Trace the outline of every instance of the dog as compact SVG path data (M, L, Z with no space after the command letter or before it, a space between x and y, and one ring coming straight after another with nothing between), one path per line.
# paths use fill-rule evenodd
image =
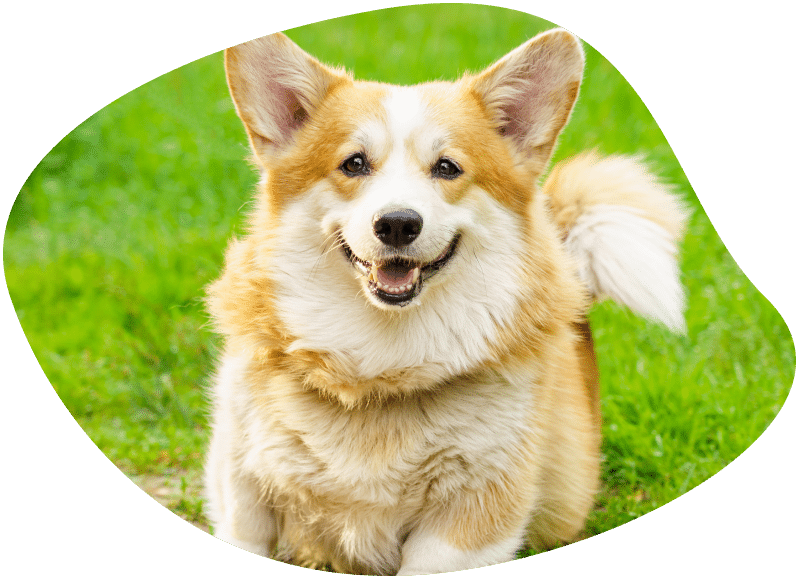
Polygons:
M356 574L411 575L462 570L509 561L524 544L542 550L576 539L592 506L599 480L601 423L596 361L586 313L593 302L608 297L681 333L685 300L678 265L678 246L687 211L678 196L649 171L641 158L586 152L555 166L539 188L557 140L577 100L585 59L579 39L558 28L536 36L483 71L457 80L404 87L354 80L346 71L325 66L280 33L246 42L225 51L228 87L262 177L246 234L229 244L221 277L208 288L208 310L225 343L212 389L212 431L205 480L209 518L217 537L248 551L303 566Z

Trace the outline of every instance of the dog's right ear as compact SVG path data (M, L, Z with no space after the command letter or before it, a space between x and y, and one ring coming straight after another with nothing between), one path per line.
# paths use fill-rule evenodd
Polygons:
M309 55L283 34L278 33L237 45L225 51L225 66L228 85L237 112L244 124L254 152L259 162L264 166L292 141L295 133L310 117L334 85L351 80L344 72L331 70Z

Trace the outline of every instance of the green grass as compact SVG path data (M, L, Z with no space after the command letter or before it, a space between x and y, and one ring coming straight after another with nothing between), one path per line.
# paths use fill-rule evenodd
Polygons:
M243 159L248 155L245 134L235 114L225 86L221 54L214 54L171 72L126 95L89 118L53 148L27 180L11 211L3 247L9 292L30 345L61 400L94 441L120 468L136 480L159 477L174 488L165 504L189 520L202 524L202 500L196 491L207 437L205 387L219 342L209 330L202 303L203 288L218 275L225 241L239 229L257 177ZM683 248L684 280L689 293L688 334L680 338L611 304L602 304L591 313L602 380L604 427L604 485L586 532L597 534L659 507L701 483L736 458L765 430L783 404L795 373L795 351L788 329L778 313L738 269L702 210L666 140L638 96L607 61L587 45L587 73L578 106L562 138L556 160L593 146L604 152L645 152L667 179L678 185L694 212ZM292 39L325 62L345 65L361 78L406 84L436 79L450 79L485 66L551 24L521 13L488 7L447 5L400 8L343 18L290 31Z

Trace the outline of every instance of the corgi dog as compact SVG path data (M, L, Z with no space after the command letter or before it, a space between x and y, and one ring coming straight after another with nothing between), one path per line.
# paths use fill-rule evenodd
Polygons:
M545 549L576 539L593 504L599 478L601 425L597 373L587 311L593 301L609 297L680 332L683 327L684 294L679 278L677 247L686 216L680 200L636 158L585 153L554 167L540 189L538 184L578 96L584 65L583 47L574 35L560 28L536 36L483 71L457 80L406 87L354 80L347 72L321 64L280 33L228 48L224 61L230 92L262 176L246 234L228 246L223 273L208 289L208 308L225 345L212 388L213 428L206 468L207 509L216 536L245 550L299 565L355 574L412 575L461 570L509 561L523 545Z

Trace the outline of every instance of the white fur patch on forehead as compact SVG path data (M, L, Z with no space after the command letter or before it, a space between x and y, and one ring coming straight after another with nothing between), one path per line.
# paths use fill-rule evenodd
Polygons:
M416 87L393 87L382 103L388 116L388 127L392 143L401 145L406 149L411 149L419 158L424 159L436 153L435 149L441 149L446 141L446 132L436 123L432 112L422 98L420 89Z
M382 103L387 111L389 123L389 128L393 137L402 139L408 136L412 129L424 122L424 107L417 88L412 87L393 87Z

